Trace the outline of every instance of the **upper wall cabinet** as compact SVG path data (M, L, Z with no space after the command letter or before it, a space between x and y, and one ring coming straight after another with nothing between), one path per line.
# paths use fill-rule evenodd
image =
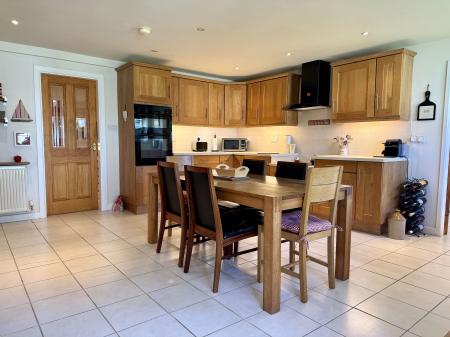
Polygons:
M181 78L179 80L179 120L181 124L200 125L208 125L208 101L209 87L207 82L189 79Z
M209 105L208 111L209 125L214 126L224 126L224 121L225 113L224 115L225 105L225 87L223 84L213 83L209 83L209 96L208 107Z
M415 53L405 49L400 49L393 51L365 56L333 63L332 115L335 122L398 119L409 120L411 93L413 60Z
M225 126L232 126L236 127L241 126L245 126L246 114L246 84L225 84Z
M265 79L249 82L247 90L248 99L247 108L247 125L297 125L298 121L298 111L292 111L286 110L287 106L298 101L299 87L299 76L294 74L284 74L275 76Z

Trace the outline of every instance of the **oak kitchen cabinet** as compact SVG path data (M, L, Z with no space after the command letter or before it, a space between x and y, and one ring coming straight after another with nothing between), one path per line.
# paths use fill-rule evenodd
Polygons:
M391 51L380 53L334 62L332 66L332 118L336 121L348 121L384 120L397 119L408 120L410 109L412 78L413 59L416 53L405 48Z
M225 84L225 126L245 126L246 114L246 84Z
M179 120L181 124L198 125L208 125L209 86L208 82L197 80L183 78L179 78L178 110Z
M280 74L268 78L255 80L248 82L247 91L248 98L247 109L247 125L251 126L266 125L298 125L298 111L292 111L285 109L292 103L298 102L299 86L299 76L294 74Z
M224 120L225 116L224 112L225 108L225 87L223 84L213 83L209 83L208 115L209 125L212 126L224 126Z
M344 171L342 183L353 186L353 229L375 234L381 234L384 230L384 226L387 220L388 215L398 206L398 198L400 185L407 179L407 161L401 158L399 160L386 162L364 161L345 161L322 159L315 159L315 167L321 167L341 165ZM323 204L313 207L312 211L319 216L328 214L328 205Z

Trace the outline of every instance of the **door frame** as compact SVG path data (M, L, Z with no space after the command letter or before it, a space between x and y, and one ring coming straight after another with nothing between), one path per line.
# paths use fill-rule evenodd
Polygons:
M442 236L444 231L445 211L447 192L448 175L450 148L450 71L450 60L448 60L447 65L444 102L443 113L442 134L441 138L440 159L439 172L438 189L438 193L436 221L436 235Z
M105 85L104 77L102 74L76 71L61 68L49 67L35 65L34 70L36 121L37 132L36 135L37 152L38 156L37 161L38 170L39 200L39 209L38 218L45 218L47 215L46 189L45 166L45 156L44 133L42 99L42 93L41 76L45 74L74 77L93 80L97 80L97 128L100 145L98 169L99 173L100 189L99 194L99 210L104 210L108 209L107 186L106 130Z

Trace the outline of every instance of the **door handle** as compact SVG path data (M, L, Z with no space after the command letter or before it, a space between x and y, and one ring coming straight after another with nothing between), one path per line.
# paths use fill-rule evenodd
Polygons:
M96 142L93 142L90 147L91 150L93 151L97 151L98 147Z

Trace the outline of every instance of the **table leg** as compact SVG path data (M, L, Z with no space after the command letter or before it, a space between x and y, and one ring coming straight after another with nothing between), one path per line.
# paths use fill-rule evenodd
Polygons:
M154 177L150 175L149 179L148 194L148 243L152 244L157 242L158 224L158 184L154 181Z
M336 249L336 266L335 275L337 279L346 280L349 278L350 264L351 236L353 212L353 187L348 187L345 192L345 197L343 200L339 200L338 205L337 224L342 230L337 230Z
M281 214L280 199L276 198L266 197L264 200L264 222L263 231L264 235L263 262L263 309L270 314L274 314L280 310L280 298L281 276Z

